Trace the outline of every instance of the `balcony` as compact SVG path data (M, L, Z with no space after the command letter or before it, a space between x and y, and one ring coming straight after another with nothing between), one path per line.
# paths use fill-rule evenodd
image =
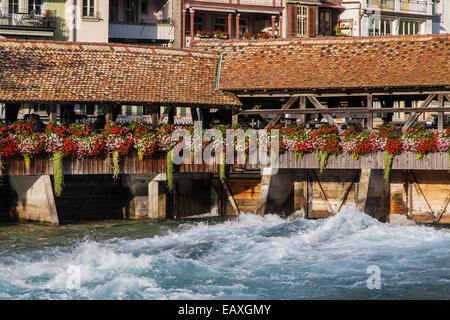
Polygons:
M421 0L400 0L400 11L403 12L413 13L420 14L427 14L428 12L428 8L427 1Z
M188 3L192 2L201 4L200 3L204 2L209 4L216 3L220 6L222 5L231 6L248 6L271 7L283 7L285 1L283 0L188 0L187 3Z
M51 37L54 35L54 31L56 27L56 11L48 10L44 14L26 13L2 13L0 10L0 34L8 36L26 36L47 37Z
M109 25L109 38L118 39L150 40L165 41L174 41L174 33L173 22L170 20L139 20L139 22L111 22Z
M372 9L377 9L377 6L379 9L388 10L394 10L395 2L394 0L368 0L367 3L369 8Z

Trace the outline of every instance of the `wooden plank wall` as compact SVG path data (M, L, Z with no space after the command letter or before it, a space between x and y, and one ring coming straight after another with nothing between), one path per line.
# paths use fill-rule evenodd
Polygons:
M394 157L392 169L431 170L449 170L449 155L446 153L437 153L428 155L422 159L417 159L417 154L409 152ZM166 172L166 160L165 155L160 155L153 158L146 158L139 160L136 153L131 153L120 160L120 174L133 174L162 173ZM24 159L20 156L6 159L4 173L11 175L30 175L53 174L53 166L47 157L40 156L32 158L29 170L25 167ZM360 169L365 168L380 169L384 169L384 154L380 151L379 153L356 160L349 154L342 154L336 157L330 156L327 163L326 169ZM112 174L113 170L105 156L98 158L75 159L69 158L64 159L64 174ZM319 169L318 161L315 154L306 154L301 159L297 158L293 152L288 152L280 155L279 164L279 169ZM184 173L209 172L218 173L220 169L219 164L203 164L182 164L178 166L174 166L175 172ZM229 172L240 172L244 170L251 170L260 169L261 165L247 165L244 166L240 165L227 165Z
M390 215L401 214L406 215L417 222L426 223L430 223L435 222L430 214L432 210L436 218L442 209L444 210L438 223L450 223L450 204L446 204L447 197L450 197L450 172L446 170L440 171L413 170L412 173L405 171L392 171L390 190ZM415 187L413 182L414 176L419 187Z

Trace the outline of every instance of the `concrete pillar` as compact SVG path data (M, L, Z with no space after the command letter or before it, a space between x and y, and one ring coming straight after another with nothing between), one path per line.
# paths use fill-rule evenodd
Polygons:
M308 210L307 205L307 196L308 182L302 169L302 172L296 171L294 174L294 179L293 183L294 187L294 214L297 215L300 213L303 213L303 217L307 219L307 214Z
M154 177L148 185L148 217L152 219L158 220L162 220L166 218L167 212L167 203L166 180L167 182L166 174L159 174Z
M389 213L389 204L390 200L389 193L389 183L386 182L384 178L384 174L383 170L367 169L362 169L360 179L356 204L358 210L367 214L372 217L384 222L388 221Z
M51 179L49 175L42 175L38 176L9 176L9 179L11 187L16 193L18 197L14 212L16 216L19 220L25 220L46 223L54 225L59 225L59 221L53 193L52 184Z
M131 197L129 204L127 215L129 219L143 219L148 218L149 206L148 186L149 182L154 178L154 175L123 175L122 182L128 189L130 191Z

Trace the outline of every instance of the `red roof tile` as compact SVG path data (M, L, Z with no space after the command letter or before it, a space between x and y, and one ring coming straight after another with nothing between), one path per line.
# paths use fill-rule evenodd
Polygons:
M220 82L220 88L227 91L292 90L329 90L379 88L442 87L450 87L450 34L443 35L409 36L365 37L347 38L343 37L304 39L196 42L193 49L214 52L223 52L223 59Z
M217 54L163 48L109 44L6 40L0 39L0 102L44 102L105 103L112 102L134 104L146 104L150 103L204 106L212 105L219 106L241 105L236 96L215 90L216 75L219 58Z

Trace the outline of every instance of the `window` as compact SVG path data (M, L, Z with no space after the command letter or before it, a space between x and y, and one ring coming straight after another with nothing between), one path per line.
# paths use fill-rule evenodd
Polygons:
M319 33L323 35L330 35L331 33L331 11L329 10L320 10L319 15Z
M389 35L391 34L391 27L392 21L387 19L371 19L369 23L369 34L370 36Z
M244 34L248 32L248 24L247 19L239 19L239 29L241 34Z
M148 13L148 0L142 0L141 5L141 13L145 15L149 14Z
M399 32L397 32L401 35L412 35L419 34L420 32L420 22L416 21L412 21L400 20L399 23Z
M307 35L308 33L308 7L306 6L297 6L297 34L300 35Z
M200 31L204 31L203 20L203 18L201 17L194 17L194 32Z
M109 5L109 21L112 22L117 22L117 0L110 0Z
M83 17L95 17L95 0L83 0L83 8L82 13Z
M34 14L40 15L41 13L41 0L28 0L28 13L30 13L30 14L34 12Z
M136 0L126 0L126 22L137 22L136 1L137 2Z
M225 31L226 31L226 19L224 18L215 18L214 21L214 31L218 30Z
M19 13L19 0L9 0L8 13L12 14L17 13Z

